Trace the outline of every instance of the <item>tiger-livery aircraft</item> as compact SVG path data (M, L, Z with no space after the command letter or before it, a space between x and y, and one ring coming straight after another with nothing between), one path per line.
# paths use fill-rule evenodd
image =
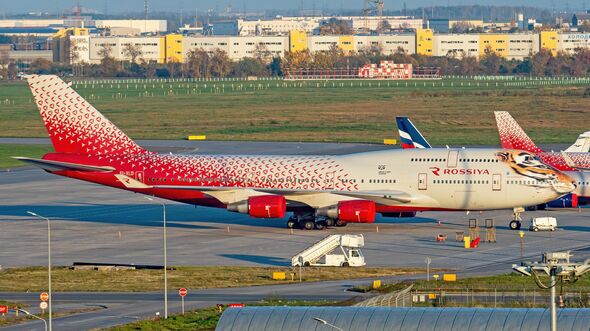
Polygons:
M536 154L542 161L560 170L569 170L567 171L590 169L590 153L585 149L587 132L580 135L575 143L563 152L548 152L538 147L508 112L504 111L494 111L495 116L502 147L510 149L519 149Z
M590 154L586 148L590 143L586 141L588 132L580 134L576 142L565 150L560 152L548 152L538 147L509 113L504 111L495 111L495 116L502 147L505 148L518 148L532 153L536 155L544 162L552 166L565 172L576 181L577 189L570 194L562 198L564 207L576 207L576 205L585 205L590 204Z
M502 209L542 203L554 199L575 189L572 178L544 164L526 152L504 149L437 149L391 150L332 156L187 155L157 154L139 146L58 77L51 75L33 75L26 78L52 142L55 152L46 154L40 159L18 157L22 161L30 163L54 174L190 204L223 208L259 218L284 218L287 212L293 212L286 226L308 229L321 229L333 225L342 226L348 223L373 223L377 212L387 216L397 217L423 210L479 210ZM505 179L527 182L523 186L505 185ZM474 161L466 164L465 159Z
M549 208L575 208L579 205L584 205L590 203L590 172L580 171L585 169L581 169L574 171L564 171L567 175L571 177L577 182L576 189L572 192L556 199L539 205L526 206L526 210L533 210ZM430 145L410 120L406 117L397 117L396 119L400 136L402 140L402 148L406 149L419 148L431 148ZM521 224L518 208L515 212L515 219L510 224L510 228L515 229L519 229ZM572 164L574 161L570 159L568 153L562 153L563 158L568 163ZM516 182L507 180L506 184L519 184Z

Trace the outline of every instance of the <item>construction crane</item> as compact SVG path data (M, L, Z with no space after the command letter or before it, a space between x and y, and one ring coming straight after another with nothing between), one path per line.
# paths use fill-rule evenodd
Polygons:
M370 32L369 25L369 16L374 15L378 17L382 17L383 14L384 0L365 0L363 10L362 12L364 17L364 27L365 33L369 33Z
M363 10L363 15L366 16L374 15L378 17L383 17L384 0L365 0L365 4Z

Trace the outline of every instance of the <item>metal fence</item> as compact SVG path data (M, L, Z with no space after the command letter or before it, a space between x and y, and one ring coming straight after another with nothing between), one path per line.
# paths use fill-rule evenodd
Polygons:
M416 291L411 292L413 304L432 304L440 307L451 306L456 306L473 307L477 306L496 307L529 307L546 306L550 303L549 292L538 289L517 291L504 291L496 289L479 289L475 290L468 288L456 290ZM559 296L560 300L559 304L563 307L590 307L589 297L587 292L580 291L578 292L565 292Z
M413 284L408 287L400 291L396 291L382 295L376 296L356 304L353 306L362 307L412 307L412 292Z

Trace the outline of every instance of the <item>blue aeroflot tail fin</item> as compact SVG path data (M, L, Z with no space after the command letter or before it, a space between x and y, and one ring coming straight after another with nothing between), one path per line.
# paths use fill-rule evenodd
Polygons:
M398 128L401 144L403 149L412 148L431 148L431 146L414 125L408 117L396 117L396 121Z

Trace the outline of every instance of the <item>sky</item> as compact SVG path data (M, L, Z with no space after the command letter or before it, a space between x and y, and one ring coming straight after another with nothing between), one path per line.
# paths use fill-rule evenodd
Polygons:
M362 10L364 0L233 0L149 0L150 11L163 11L178 12L182 9L191 12L198 8L204 12L208 9L214 9L221 10L229 5L236 9L241 10L245 7L248 11L270 9L299 9L302 5L303 9L357 9ZM385 0L385 9L397 10L402 8L404 1L406 2L408 8L415 8L423 6L470 5L474 4L487 5L502 5L521 6L544 7L550 9L564 10L568 7L573 10L579 10L590 5L590 0L462 0ZM0 0L0 13L5 12L10 14L42 11L54 14L62 13L65 9L75 6L76 0ZM94 9L102 12L106 9L109 14L114 14L130 12L143 12L144 0L80 0L81 6Z

